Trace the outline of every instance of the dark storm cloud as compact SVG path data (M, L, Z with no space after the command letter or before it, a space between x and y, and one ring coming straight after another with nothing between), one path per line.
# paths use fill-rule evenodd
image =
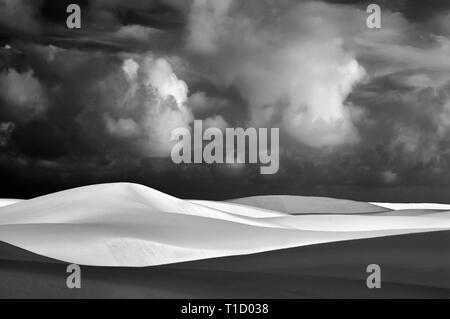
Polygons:
M82 51L63 49L51 46L24 45L20 48L28 51L28 61L20 60L21 70L17 71L11 67L1 72L0 98L2 102L1 115L3 120L22 124L15 130L13 137L17 150L29 156L47 159L65 155L100 154L110 153L117 154L130 153L130 155L154 155L163 152L165 156L170 143L170 132L173 128L187 125L191 117L190 113L182 104L187 98L187 88L185 82L177 79L168 60L148 54L142 56L109 54L104 52Z
M407 19L418 22L423 22L432 18L436 15L446 11L450 10L450 3L446 0L429 0L425 1L409 0L380 0L376 1L362 0L327 0L326 2L337 4L345 4L358 6L360 8L365 9L370 4L374 3L379 5L385 9L394 12L398 12L405 16Z
M8 145L11 134L13 131L15 127L14 123L10 122L0 122L0 147L4 147Z
M424 185L442 187L450 185L450 126L449 1L378 1L383 10L381 31L365 28L365 1L359 1L199 1L120 1L116 0L54 1L0 0L0 32L2 41L0 51L0 176L15 186L1 188L2 196L31 196L83 184L123 180L143 183L179 196L211 198L276 193L323 195L368 199L364 190L373 187L391 187L403 194L405 186ZM275 176L259 176L257 167L180 166L170 163L168 135L173 127L190 127L194 117L215 125L281 127L280 172ZM82 9L82 30L67 30L65 8L68 3L79 3ZM388 200L384 192L378 198Z
M4 42L20 39L29 42L53 45L66 48L81 48L93 50L124 51L140 51L151 50L164 51L168 47L173 47L175 43L180 41L180 32L183 28L185 21L184 11L188 2L178 1L118 1L84 0L75 1L63 0L42 0L36 1L18 0L1 0L0 36ZM81 30L69 30L66 26L66 20L68 16L66 9L68 5L74 3L81 7L82 25Z
M0 24L2 28L2 33L12 32L18 34L38 34L41 30L41 24L38 9L41 4L41 1L13 0L2 0L0 3Z

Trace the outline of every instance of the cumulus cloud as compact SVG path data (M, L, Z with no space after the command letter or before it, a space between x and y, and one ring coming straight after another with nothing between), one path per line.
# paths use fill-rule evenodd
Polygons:
M371 30L365 27L367 13L352 6L309 1L297 2L285 1L275 7L269 2L248 1L241 3L234 1L198 0L193 3L189 18L189 34L187 46L191 53L201 58L199 65L216 85L236 88L249 105L250 124L258 126L278 126L299 142L316 148L361 142L364 138L364 145L381 142L390 145L391 151L411 154L411 149L415 150L413 158L425 158L424 153L437 154L446 138L426 133L434 131L446 132L446 105L442 98L448 94L450 42L446 19L448 13L443 13L419 25L408 20L411 12L406 15L396 12L396 7L385 4L382 12L383 26L380 30ZM375 123L374 131L388 131L391 135L389 141L384 141L381 134L368 133L371 129L363 125L369 122ZM192 95L192 105L202 105L203 95ZM439 34L430 33L429 24L439 25ZM429 89L436 94L425 94ZM377 82L387 82L379 87ZM385 107L377 108L382 103Z
M97 177L116 176L134 169L142 182L140 161L159 162L154 157L169 155L171 146L170 133L174 127L190 127L194 118L203 120L204 127L280 127L280 169L276 188L257 182L245 188L266 193L278 188L280 192L297 192L299 183L309 192L311 184L371 184L400 186L404 183L439 181L450 186L450 64L449 15L444 2L382 1L382 28L376 31L366 28L367 13L363 1L225 0L194 0L144 1L94 0L83 9L83 30L68 32L64 27L65 15L62 2L16 1L0 0L0 27L11 48L0 49L0 142L5 148L1 158L18 157L32 164L34 159L50 159L75 176L85 173L95 182ZM214 167L188 168L161 164L165 169L162 184L181 176L204 176L208 191L216 184ZM54 12L63 12L50 19L40 14L40 5ZM251 178L250 167L242 164L239 173ZM148 180L155 181L151 165ZM30 30L43 31L28 37Z
M105 119L106 128L108 133L116 137L123 138L134 138L139 136L140 132L140 128L138 124L132 119L127 119L121 118L117 120L113 119L110 115L106 114Z
M255 3L250 1L248 6L229 1L199 0L194 2L190 18L190 35L188 39L188 47L194 53L199 54L210 61L215 73L211 75L224 86L235 86L250 105L251 124L259 126L273 125L281 127L294 138L303 143L314 147L318 147L357 142L358 136L352 122L351 109L345 102L353 87L364 78L365 72L352 53L345 50L342 37L328 20L329 15L344 15L343 10L320 3L310 2L300 4L294 8L283 12L272 12L269 5L256 15L252 13ZM314 24L299 23L305 20ZM320 24L313 22L320 19Z
M450 42L448 30L445 36L432 33L426 28L411 23L399 14L385 13L384 18L385 23L381 33L366 33L357 35L355 48L358 57L366 67L368 78L352 96L352 100L362 108L365 116L358 129L364 136L365 144L380 143L386 146L392 159L397 159L397 165L411 165L415 163L430 163L448 156L448 149L450 126L448 121L450 85L450 65L447 60L450 55Z
M191 110L195 113L200 114L208 112L214 112L219 111L227 107L229 103L226 99L218 97L213 97L209 96L204 92L200 91L194 93L190 95L187 101L187 104Z
M188 128L193 119L192 113L186 105L188 90L187 84L177 77L167 59L148 54L140 57L124 59L122 67L107 78L99 83L98 90L100 107L104 113L103 117L106 129L109 134L118 138L127 138L126 143L130 143L137 154L148 156L164 156L169 154L173 143L170 138L172 130L179 127L184 127ZM114 88L111 96L110 88Z
M125 25L127 26L122 26L114 33L118 37L127 38L131 38L136 40L145 41L149 41L151 36L160 32L158 29L151 28L138 25Z
M400 148L405 155L410 157L409 161L429 162L442 156L449 156L447 146L450 141L450 123L449 119L450 109L450 77L446 86L434 89L430 87L417 90L409 90L404 94L408 96L407 105L409 112L407 117L390 122L393 128L394 135L390 144L393 150Z
M166 59L162 58L145 57L143 60L143 80L145 85L154 87L164 100L170 97L174 98L177 103L181 108L187 99L188 89L187 84L183 81L178 79L176 75L173 72L172 67Z
M223 131L225 131L226 128L230 126L229 125L225 119L222 116L218 115L214 115L214 116L209 117L204 120L203 120L202 124L204 129L211 128L217 128Z
M48 103L45 90L39 81L34 75L33 70L30 70L20 73L13 69L10 69L0 74L0 97L4 102L5 106L6 116L18 121L27 121L34 117L38 116L45 112L48 107Z
M106 155L116 154L138 157L168 156L172 147L171 132L174 128L183 127L189 128L194 117L187 104L189 90L186 82L178 78L173 67L173 61L178 62L177 58L146 53L139 54L131 53L111 54L39 45L31 46L25 47L40 75L39 80L32 70L19 72L12 68L0 74L0 119L21 123L16 138L20 138L19 148L25 150L40 149L40 141L28 142L33 139L25 132L34 130L38 125L43 128L38 136L50 140L55 140L54 145L58 144L59 153L96 153ZM45 158L46 149L38 154ZM69 143L74 147L70 152Z
M220 43L218 43L218 34L224 31L227 22L227 14L233 0L224 0L220 1L214 0L195 0L192 5L190 14L189 35L187 42L188 48L196 52L203 53L214 53L219 49Z

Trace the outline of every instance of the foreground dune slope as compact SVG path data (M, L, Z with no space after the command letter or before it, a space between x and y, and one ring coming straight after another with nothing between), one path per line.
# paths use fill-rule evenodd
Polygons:
M195 201L182 200L141 185L125 183L113 183L78 188L12 204L0 208L0 240L43 256L66 262L84 265L140 267L167 264L218 257L249 254L281 249L348 240L437 231L450 229L450 213L443 211L437 215L427 211L415 216L404 215L389 216L389 210L365 203L328 199L300 197L278 198L276 210L266 207L251 206L253 202L246 199L229 202ZM257 204L264 200L260 198Z
M450 298L450 256L447 252L450 248L450 231L402 235L329 243L278 250L246 255L224 257L151 267L135 268L82 266L82 289L66 289L66 265L10 245L0 242L0 298L222 298ZM382 289L368 289L366 285L366 266L377 262L382 268Z

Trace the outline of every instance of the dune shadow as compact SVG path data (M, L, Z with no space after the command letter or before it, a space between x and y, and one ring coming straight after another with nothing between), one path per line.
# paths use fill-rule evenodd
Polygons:
M450 298L450 230L328 243L238 256L224 257L144 268L82 266L82 289L67 289L66 284L66 268L67 264L0 242L0 298L7 298ZM382 288L369 290L366 285L366 267L370 264L381 265Z

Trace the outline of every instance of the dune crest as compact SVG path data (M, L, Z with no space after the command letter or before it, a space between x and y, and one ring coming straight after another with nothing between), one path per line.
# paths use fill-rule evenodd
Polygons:
M366 203L325 198L311 198L298 196L262 196L223 202L195 200L183 200L142 185L126 183L111 183L76 188L0 207L0 240L43 256L62 261L86 265L140 267L166 264L225 256L240 255L325 243L450 229L450 212L421 211L417 214L402 215L398 210L391 217L389 209Z

